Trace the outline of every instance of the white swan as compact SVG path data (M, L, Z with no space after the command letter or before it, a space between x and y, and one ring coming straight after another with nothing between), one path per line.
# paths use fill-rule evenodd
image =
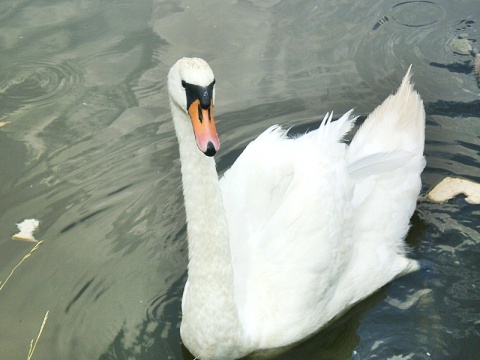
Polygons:
M189 256L188 279L183 295L181 333L182 340L193 355L206 359L230 359L242 357L255 350L279 347L294 343L318 330L333 318L398 276L417 268L417 262L405 258L405 247L403 243L421 186L420 174L425 165L423 154L425 115L422 101L410 83L408 71L397 93L387 98L367 119L348 146L341 140L355 123L349 112L333 123L331 114L326 116L317 130L296 138L289 138L280 127L271 127L250 143L224 177L219 181L212 155L219 149L219 140L214 126L213 108L215 93L213 72L204 60L197 58L183 58L172 67L167 78L172 115L179 144L188 233Z

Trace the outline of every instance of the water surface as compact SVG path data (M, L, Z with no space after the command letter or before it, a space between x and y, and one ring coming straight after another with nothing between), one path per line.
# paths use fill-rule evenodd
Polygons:
M472 68L472 56L458 47L458 39L478 48L480 9L475 1L340 1L132 1L37 1L7 0L0 3L0 122L10 122L0 130L0 280L4 279L33 245L11 240L18 222L30 217L42 221L36 237L46 241L17 271L0 293L0 358L26 359L30 340L36 336L46 310L51 312L33 358L43 359L190 359L179 338L180 301L186 276L187 254L185 224L177 145L170 118L165 80L169 67L181 56L201 56L211 63L217 78L216 120L223 147L217 157L219 172L225 172L248 142L270 125L278 123L304 130L315 127L326 112L333 110L338 115L354 107L357 115L366 115L398 86L409 65L413 65L415 87L423 97L427 112L426 156L428 163L423 176L425 192L447 175L480 181L480 93ZM479 208L460 197L440 205L420 200L407 241L412 247L411 256L422 261L423 270L394 281L358 305L333 325L278 358L339 359L474 359L480 351L480 264Z

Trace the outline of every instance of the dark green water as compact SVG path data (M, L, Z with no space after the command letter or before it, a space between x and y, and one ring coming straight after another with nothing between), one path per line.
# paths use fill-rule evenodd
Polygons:
M424 99L427 111L426 156L428 163L423 176L425 192L447 175L480 181L480 93L472 68L472 57L458 44L480 45L480 8L476 1L305 1L197 1L107 0L47 1L7 0L0 3L0 122L10 122L0 129L0 281L4 280L33 244L10 240L19 222L28 217L42 221L36 236L46 242L18 269L0 293L0 359L26 359L31 338L35 338L47 309L50 314L33 359L190 359L182 348L179 333L181 295L186 277L187 249L177 145L170 119L165 78L170 66L181 56L199 56L207 59L215 72L217 83L216 120L223 147L217 158L220 172L228 168L245 145L265 128L276 123L312 129L328 110L340 114L355 106L355 114L365 115L397 88L409 64L413 64L415 86ZM477 359L480 352L480 264L479 205L469 205L461 196L441 205L420 200L407 241L412 245L412 257L421 260L424 269L393 282L357 306L328 328L278 359Z

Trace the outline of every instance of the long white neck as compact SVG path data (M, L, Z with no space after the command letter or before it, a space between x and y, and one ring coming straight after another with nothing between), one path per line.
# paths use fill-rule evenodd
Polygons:
M234 282L229 241L228 227L214 159L205 155L198 149L188 115L172 103L171 108L179 144L187 224L189 253L188 282L184 295L182 304L183 316L181 329L183 342L190 349L198 349L202 356L211 356L218 351L217 347L231 344L241 338L241 328L234 296Z

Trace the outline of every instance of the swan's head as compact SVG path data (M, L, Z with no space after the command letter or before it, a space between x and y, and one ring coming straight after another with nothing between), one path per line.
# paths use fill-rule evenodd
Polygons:
M195 136L198 148L207 156L212 156L218 151L220 144L218 136L216 131L213 112L215 92L214 86L215 82L213 73L207 62L199 58L182 58L176 62L170 70L168 77L168 86L171 102L182 111L189 115Z

